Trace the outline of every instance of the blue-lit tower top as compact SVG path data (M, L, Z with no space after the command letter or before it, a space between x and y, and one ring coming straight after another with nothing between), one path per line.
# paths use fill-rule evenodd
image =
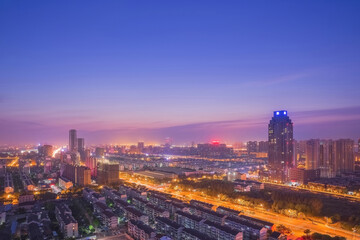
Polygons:
M287 110L281 110L279 111L274 111L274 117L283 116L287 116L288 113Z

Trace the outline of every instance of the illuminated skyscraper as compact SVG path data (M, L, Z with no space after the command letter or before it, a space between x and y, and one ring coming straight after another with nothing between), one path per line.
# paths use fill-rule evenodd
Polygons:
M69 132L69 151L77 151L77 131L75 129L71 129Z
M280 111L275 111L273 116L268 126L268 137L269 145L268 158L269 168L273 171L272 178L281 181L285 181L287 176L287 172L289 168L293 167L294 164L293 161L294 156L293 151L293 124L291 120L288 116L287 111L284 110Z

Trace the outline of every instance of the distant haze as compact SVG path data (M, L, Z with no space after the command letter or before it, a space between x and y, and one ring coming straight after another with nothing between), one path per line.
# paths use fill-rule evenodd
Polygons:
M1 120L0 130L6 138L2 139L1 144L10 143L34 143L67 144L68 136L68 130L72 127L78 128L78 137L85 137L86 144L98 144L105 143L120 144L135 143L139 141L145 141L146 144L153 143L164 143L165 138L170 137L175 144L189 144L193 141L198 142L208 142L215 139L227 143L233 143L238 141L257 140L267 140L267 125L273 113L269 113L268 116L261 115L257 117L235 120L211 122L204 122L182 125L164 127L148 128L135 128L133 127L125 128L103 129L93 130L93 127L87 128L86 125L77 124L73 126L54 126L29 122L18 122ZM360 135L360 107L354 107L350 108L313 111L294 112L289 111L289 115L294 123L294 138L300 140L314 138L350 138L357 139Z

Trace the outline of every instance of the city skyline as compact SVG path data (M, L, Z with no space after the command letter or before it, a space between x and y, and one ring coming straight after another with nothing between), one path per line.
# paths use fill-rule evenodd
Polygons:
M168 1L88 0L66 1L21 1L2 0L0 7L0 239L56 240L61 239L186 240L341 240L360 239L360 1L351 0L251 1Z
M198 143L207 142L218 140L224 143L231 144L238 142L255 141L267 141L267 128L268 120L272 112L266 115L268 116L243 120L222 121L214 122L206 122L160 128L138 128L106 129L98 131L92 131L81 126L76 128L86 140L87 144L134 144L140 141L144 141L151 144L163 144L166 138L170 137L175 145L190 144L194 141ZM360 119L360 115L356 114L360 107L343 109L333 109L318 111L289 112L294 120L294 140L324 139L344 139L349 138L354 140L358 140L360 128L357 124ZM67 144L66 137L69 130L67 126L61 127L55 127L26 123L29 127L24 127L16 130L9 128L4 120L0 127L4 135L9 134L9 137L5 140L0 142L0 144L55 144L62 145ZM327 130L335 126L337 131L328 132ZM27 138L24 132L31 133L32 138ZM345 129L350 125L355 127L350 129Z
M360 34L360 3L331 2L271 3L258 4L233 2L227 5L210 2L191 3L191 8L178 3L149 4L144 2L141 7L129 2L108 2L101 5L83 1L59 6L51 2L21 4L5 0L0 7L0 28L4 34L0 41L0 106L3 113L0 119L1 144L48 143L61 144L69 129L76 128L90 143L162 142L164 138L171 137L175 143L206 142L216 139L226 142L267 139L267 119L276 109L287 109L291 114L294 124L294 139L327 138L357 138L360 134L360 99L359 90Z
M134 144L140 141L144 141L151 144L163 144L166 138L170 137L175 145L190 144L194 141L198 143L207 142L214 140L218 140L224 143L231 144L238 142L267 140L267 128L268 120L272 115L273 111L267 114L258 118L212 122L206 122L160 128L135 128L107 129L96 131L87 129L83 126L79 126L75 129L80 132L83 137L87 139L87 144ZM314 111L293 112L288 111L291 115L294 122L294 140L321 139L344 139L348 138L356 140L358 139L360 128L357 124L360 118L356 111L360 111L360 107L352 107L344 109L334 109ZM62 145L67 144L66 138L70 127L55 127L26 123L29 127L24 127L16 130L9 128L4 121L1 127L4 135L9 134L8 138L0 144L55 144ZM336 125L336 131L329 132L329 130ZM24 131L33 137L27 138ZM347 130L349 124L354 127Z

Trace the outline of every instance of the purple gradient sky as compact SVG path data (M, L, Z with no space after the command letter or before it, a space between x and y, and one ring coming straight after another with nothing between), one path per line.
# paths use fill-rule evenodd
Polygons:
M266 139L268 122L274 110L287 109L295 125L295 135L296 139L321 138L360 137L360 14L360 1L247 1L230 1L226 4L216 1L158 1L154 2L114 1L52 1L20 2L4 0L0 2L0 144L11 143L66 143L69 128L79 128L79 135L86 137L88 143L121 143L142 140L149 142L162 142L165 137L172 137L175 143L204 142L215 138L228 142L256 139Z

